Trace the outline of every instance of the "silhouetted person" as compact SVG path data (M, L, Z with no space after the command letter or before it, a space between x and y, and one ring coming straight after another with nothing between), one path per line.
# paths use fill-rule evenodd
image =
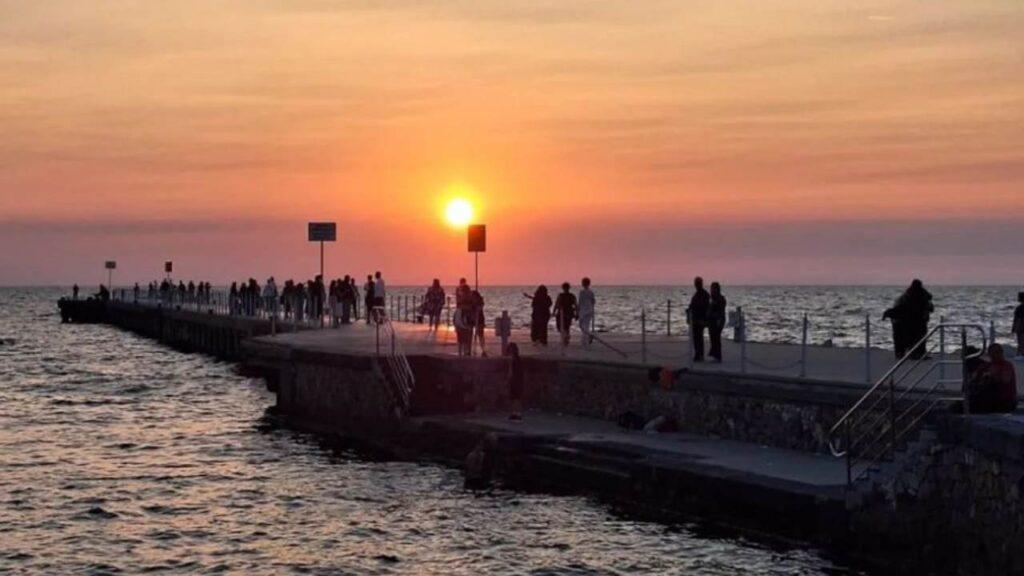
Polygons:
M571 334L571 327L574 320L578 316L577 301L576 296L570 292L571 286L566 282L561 285L562 291L557 297L555 302L553 311L556 321L556 327L560 334L563 347L568 346L570 342Z
M484 310L484 300L481 293L477 290L473 290L470 298L474 332L476 339L480 346L482 357L487 357L485 346L485 336L486 320Z
M933 311L932 296L923 286L922 282L918 279L914 279L911 284L896 301L893 307L884 312L883 319L891 319L893 327L893 337L895 354L897 358L901 358L908 354L914 359L921 359L926 353L926 343L922 342L917 346L927 333L927 327L931 312Z
M1017 351L1018 355L1024 355L1024 292L1018 292L1018 300L1019 304L1016 308L1014 312L1012 328L1012 333L1016 335L1017 341Z
M472 290L468 285L466 278L460 278L459 283L455 291L455 303L456 307L464 305L467 300L471 297Z
M76 284L74 284L72 289L73 293L73 300L78 300L78 298L80 290L79 286Z
M374 287L373 291L374 295L374 305L381 309L383 311L386 301L386 285L384 280L380 271L377 271L374 276Z
M578 302L578 308L579 326L582 333L582 342L584 347L589 347L593 340L594 323L596 304L596 298L594 292L590 289L591 281L589 277L584 277L581 282L582 287L579 293Z
M974 414L997 413L1009 413L1015 411L1017 403L1016 375L1014 365L1005 358L1002 346L998 344L993 344L988 348L989 362L977 360L968 368L969 382L968 388L970 412Z
M531 322L531 342L546 346L548 341L548 325L550 320L552 301L548 293L546 286L540 285L532 296L524 293L525 296L532 301Z
M375 286L372 275L368 275L367 280L364 286L364 294L366 313L366 323L370 324L372 320L376 317L377 312L374 310L375 304L374 292Z
M440 320L446 298L445 292L438 279L434 279L424 298L424 312L428 318L428 326L435 331L439 328Z
M507 352L509 359L509 366L508 381L510 405L511 410L509 420L522 420L522 398L524 390L524 372L523 365L518 346L514 343L510 343L507 348Z
M720 284L717 282L712 282L710 292L710 298L707 319L707 325L709 333L710 347L709 356L717 362L722 362L722 333L725 328L727 303L726 299L722 293Z
M707 326L710 303L710 296L703 286L703 279L699 276L694 279L695 292L691 299L688 312L691 329L691 336L695 362L702 362L704 359L704 332Z

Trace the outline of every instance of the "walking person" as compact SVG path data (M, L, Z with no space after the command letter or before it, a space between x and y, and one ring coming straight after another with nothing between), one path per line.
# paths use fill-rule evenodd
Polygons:
M589 348L594 339L593 333L596 303L596 298L594 292L590 289L591 281L589 277L584 277L581 282L582 287L579 293L578 303L579 326L582 333L582 343L585 348Z
M1017 355L1024 355L1024 292L1018 292L1018 303L1019 303L1014 312L1012 328L1012 333L1017 337Z
M509 343L507 350L509 358L509 366L508 381L510 405L511 409L509 419L514 421L518 421L522 419L522 398L524 390L524 373L522 361L517 343Z
M575 296L571 292L571 286L567 281L561 285L562 291L556 299L553 311L556 321L556 327L560 334L563 348L568 347L571 337L571 325L578 315L577 300Z
M699 276L694 279L695 294L691 297L690 305L687 310L691 329L691 336L694 356L693 357L694 362L703 362L705 354L704 339L704 332L706 328L710 303L710 295L703 285L703 279Z
M547 346L548 338L548 325L550 320L552 301L548 293L546 286L540 285L532 296L528 294L524 293L524 297L531 300L531 343Z
M710 289L710 298L707 321L710 344L709 356L717 363L722 363L722 333L726 324L727 304L726 299L722 293L720 282L712 282Z

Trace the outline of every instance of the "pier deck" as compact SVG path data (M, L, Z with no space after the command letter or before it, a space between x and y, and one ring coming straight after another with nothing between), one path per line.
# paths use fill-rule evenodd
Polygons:
M803 379L847 385L865 385L876 382L895 362L892 351L871 347L869 361L865 349L818 346L808 346L806 350L806 366L801 377L801 349L800 345L746 342L746 368L741 364L741 344L730 341L723 342L724 361L720 363L704 362L695 364L689 360L691 346L684 338L650 334L646 341L646 359L640 337L636 335L600 333L599 338L623 354L597 341L589 348L582 347L579 333L574 333L571 345L564 350L553 331L547 347L531 344L527 331L513 331L511 341L517 343L523 356L535 358L667 367L673 369L688 368L698 371L739 374L743 373L789 379ZM362 322L336 328L283 333L256 339L263 343L328 353L357 354L372 354L376 352L377 341L375 328ZM399 345L405 354L450 357L458 356L454 330L443 327L435 333L422 324L394 323ZM491 357L500 355L500 343L488 330L486 350ZM1019 388L1024 382L1024 368L1018 372ZM940 372L935 369L926 381L931 382ZM381 342L382 349L386 349L388 342Z

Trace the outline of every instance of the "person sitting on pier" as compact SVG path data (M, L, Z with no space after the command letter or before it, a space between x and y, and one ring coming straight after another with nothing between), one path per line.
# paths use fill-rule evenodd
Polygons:
M562 284L562 291L556 299L553 311L556 321L556 327L560 334L563 347L567 347L570 343L571 335L571 327L574 320L578 315L577 300L574 294L570 293L571 286L568 282Z
M702 362L704 358L704 333L707 323L710 304L710 294L703 288L703 278L699 276L694 279L695 292L692 297L687 311L691 330L691 337L694 354L693 358L694 362Z
M540 285L532 296L524 292L526 298L531 300L531 342L535 344L546 346L548 341L548 325L550 320L552 301L548 293L546 286Z
M1011 413L1015 411L1017 406L1017 380L1014 365L1006 359L1002 345L994 343L988 347L989 363L984 377L988 382L985 388L990 395L982 405L993 413ZM976 412L972 404L972 412Z
M1012 329L1012 333L1017 337L1017 355L1024 355L1024 292L1018 292L1018 300L1019 304L1014 311Z

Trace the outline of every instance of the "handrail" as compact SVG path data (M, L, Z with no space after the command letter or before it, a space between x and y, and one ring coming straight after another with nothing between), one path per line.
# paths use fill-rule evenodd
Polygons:
M401 416L410 408L412 391L415 385L415 377L407 358L401 349L393 323L384 306L376 306L372 309L374 316L376 331L376 351L378 359L383 358L386 366L385 377L393 389L396 410ZM382 332L385 339L385 353L381 354L381 342Z
M854 481L853 468L859 464L878 461L888 454L893 457L899 441L915 430L919 423L940 404L957 400L948 396L934 398L935 394L947 391L946 385L959 383L966 411L968 405L963 368L964 362L982 356L987 348L988 335L984 327L978 324L956 323L940 323L919 340L880 377L836 422L829 430L828 447L833 456L846 458L848 482ZM943 334L948 330L960 331L961 347L959 360L948 360L944 357L929 363L923 372L919 370L930 352L928 342L937 333ZM939 375L931 385L924 384L927 378L940 368L952 364L960 364L960 379L946 379ZM979 351L966 354L968 330L980 334L982 345ZM921 348L925 353L916 358L911 355ZM844 440L841 449L836 444L840 437ZM905 406L898 411L897 405Z

